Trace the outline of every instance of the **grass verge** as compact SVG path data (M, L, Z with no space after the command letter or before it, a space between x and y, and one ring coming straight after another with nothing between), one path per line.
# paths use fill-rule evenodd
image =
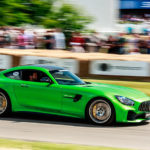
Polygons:
M149 96L150 96L150 83L148 82L139 82L131 81L133 82L129 81L123 81L109 80L103 80L89 79L84 79L85 81L92 82L105 83L118 85L128 87L134 88L143 92Z
M129 150L129 149L113 148L102 147L88 146L73 145L69 144L55 144L43 142L34 142L24 141L14 140L0 139L0 150Z

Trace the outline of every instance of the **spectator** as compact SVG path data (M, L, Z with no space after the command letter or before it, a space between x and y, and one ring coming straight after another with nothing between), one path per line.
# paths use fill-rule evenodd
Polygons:
M135 49L139 49L139 44L138 44L140 40L140 38L139 34L133 34L133 38L132 39L128 39L128 45L130 45L130 49L132 50Z
M10 35L8 31L4 31L3 38L4 38L4 42L5 46L4 44L5 47L9 47L11 43L11 39Z
M100 49L102 44L101 40L99 36L99 33L98 32L94 32L91 36L90 40L94 47L94 52L99 52Z
M57 28L54 33L55 45L55 49L62 49L62 50L66 48L66 44L65 41L66 39L64 34L61 29Z
M127 26L127 33L130 34L128 35L133 34L133 28L129 26L128 28Z
M138 49L134 49L128 53L130 54L128 55L137 55L141 54L139 50Z
M3 35L0 35L0 48L3 48L5 41L4 43L4 39Z
M122 42L118 40L119 41L116 41L111 44L109 50L108 48L108 53L115 54L124 54L125 52L124 43L122 43Z
M150 54L150 36L147 41L147 54Z
M70 44L72 48L73 53L74 52L85 52L84 48L85 42L84 38L81 36L79 32L76 32L72 34L72 37L70 41Z
M84 37L85 44L84 45L85 52L93 52L94 51L93 48L93 44L91 43L90 36L87 35L85 36ZM95 47L95 44L94 45Z
M113 44L116 40L116 38L110 35L108 38L107 43L107 45L109 45Z
M35 36L33 31L26 31L24 35L25 37L26 48L29 49L34 49L35 47Z
M24 30L21 30L17 38L17 44L19 49L25 49L26 47L25 48L26 44L26 38L25 40Z
M45 37L44 35L44 40L46 49L54 49L55 45L54 33L53 35L54 31L53 30L49 30L48 32L47 30Z
M139 49L140 53L146 54L148 50L147 43L145 40L140 40L138 44Z

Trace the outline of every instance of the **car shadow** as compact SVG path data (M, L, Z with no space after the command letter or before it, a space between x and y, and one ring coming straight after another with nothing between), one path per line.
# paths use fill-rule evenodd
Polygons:
M17 122L22 122L35 123L40 124L38 123L47 124L55 124L59 125L76 126L84 127L101 128L109 128L122 127L126 127L143 126L149 124L149 122L133 123L115 123L112 125L107 126L103 126L92 124L83 119L73 118L61 116L53 115L44 114L38 113L20 112L18 114L18 112L16 113L12 113L10 116L6 117L1 117L0 120L3 120Z

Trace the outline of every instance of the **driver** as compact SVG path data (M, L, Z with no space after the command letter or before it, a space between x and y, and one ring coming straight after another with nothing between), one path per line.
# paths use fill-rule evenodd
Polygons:
M29 81L37 81L38 77L37 72L33 72L29 77Z

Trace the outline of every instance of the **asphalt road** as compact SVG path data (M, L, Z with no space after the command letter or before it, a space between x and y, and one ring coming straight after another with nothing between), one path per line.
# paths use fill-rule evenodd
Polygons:
M150 123L132 124L117 124L113 126L107 126L107 127L91 125L82 120L78 119L74 119L55 116L44 115L38 114L12 114L14 115L8 118L0 118L0 138L5 138L18 139L38 141L45 141L59 143L84 144L83 145L105 146L109 147L132 148L142 150L150 150Z

